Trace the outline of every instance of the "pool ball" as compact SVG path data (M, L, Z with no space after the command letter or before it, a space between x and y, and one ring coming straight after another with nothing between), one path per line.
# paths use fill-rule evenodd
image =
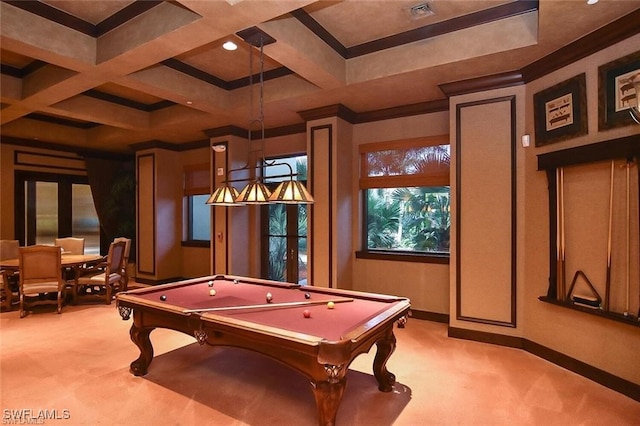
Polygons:
M311 297L310 293L309 292L305 292L304 296L306 300L307 299L310 299Z
M160 296L160 300L162 301L166 301L167 297L167 296L163 294L163 295Z
M216 294L216 290L214 289L210 289L209 294L211 296L215 296Z
M233 284L239 284L239 280L238 279L234 279L233 282Z
M208 281L208 285L209 287L213 287L214 283L213 281Z
M267 293L266 295L266 299L267 303L271 303L273 299L273 297L271 293Z
M327 308L329 309L333 309L335 305L334 302L331 301L327 303Z
M309 310L304 310L303 312L303 316L306 318L310 318L311 314Z

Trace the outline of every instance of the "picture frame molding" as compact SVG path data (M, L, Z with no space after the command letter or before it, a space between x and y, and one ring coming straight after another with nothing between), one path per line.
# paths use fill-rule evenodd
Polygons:
M536 93L533 98L534 110L535 146L539 147L588 134L588 124L586 82L586 74L582 73Z
M598 130L601 131L629 125L636 125L631 116L628 109L624 109L620 111L615 111L616 78L634 71L640 72L640 50L610 62L604 64L598 67Z

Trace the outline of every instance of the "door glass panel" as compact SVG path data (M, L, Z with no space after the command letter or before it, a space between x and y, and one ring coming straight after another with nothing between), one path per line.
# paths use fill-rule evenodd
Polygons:
M58 184L54 182L36 182L35 188L35 192L36 232L35 244L54 244L55 239L58 235Z
M307 285L307 265L308 261L307 252L307 205L297 205L298 213L298 221L297 226L298 230L297 234L298 238L298 283L302 285Z
M85 238L85 253L90 254L100 254L100 230L99 223L92 196L90 186L85 184L72 184L72 236L80 238Z
M286 233L286 214L285 205L281 204L273 204L269 206L269 227L268 231L269 237L269 279L279 281L286 281L287 242Z

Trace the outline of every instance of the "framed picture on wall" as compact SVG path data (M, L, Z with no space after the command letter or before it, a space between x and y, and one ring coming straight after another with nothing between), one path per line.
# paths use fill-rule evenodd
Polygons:
M586 93L586 77L583 73L537 93L534 97L535 146L541 146L584 135L588 133Z
M605 130L617 127L635 124L630 113L630 108L637 106L637 95L634 86L634 81L640 80L640 51L634 53L603 65L599 67L598 78L598 126L599 130Z

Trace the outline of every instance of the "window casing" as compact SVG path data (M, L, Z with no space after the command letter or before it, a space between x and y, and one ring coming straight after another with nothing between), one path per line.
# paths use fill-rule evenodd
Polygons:
M378 258L425 262L448 263L450 223L450 188L449 183L450 149L448 135L368 144L359 146L360 162L360 174L359 185L362 192L362 250L355 254L361 258Z
M194 165L186 166L184 172L184 221L185 237L182 245L209 245L211 237L211 207L205 204L209 194L209 176L210 172L208 163L204 163Z

